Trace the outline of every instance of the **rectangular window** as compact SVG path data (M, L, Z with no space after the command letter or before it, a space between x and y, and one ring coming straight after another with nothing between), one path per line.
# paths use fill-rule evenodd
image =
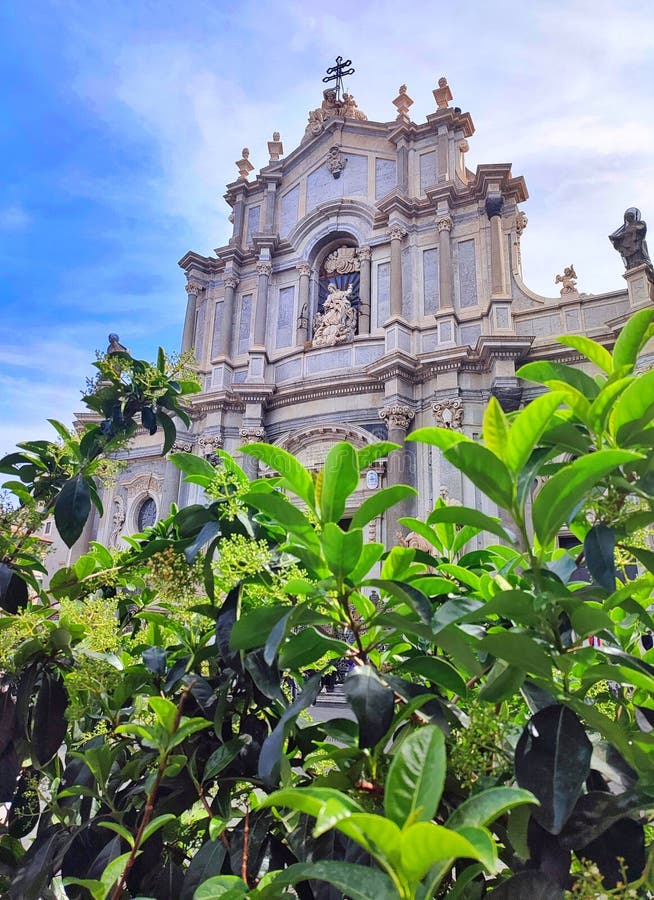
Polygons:
M276 337L276 348L280 349L292 346L293 342L293 328L295 297L295 286L280 288L278 302L277 332Z
M438 248L434 248L423 251L423 279L424 315L435 314L439 308L439 263Z
M249 351L250 341L250 332L252 312L253 295L249 294L241 297L241 305L238 340L238 355L245 354Z
M377 270L377 327L381 327L390 316L390 262L378 263Z

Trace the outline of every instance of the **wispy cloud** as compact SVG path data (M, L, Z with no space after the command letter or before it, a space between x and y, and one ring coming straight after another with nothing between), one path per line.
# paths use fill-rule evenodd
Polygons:
M12 232L15 231L21 231L29 227L32 221L32 217L24 207L18 204L12 204L0 209L0 231Z

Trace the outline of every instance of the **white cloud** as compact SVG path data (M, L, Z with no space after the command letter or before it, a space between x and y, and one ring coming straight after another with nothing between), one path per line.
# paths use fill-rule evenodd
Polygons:
M12 232L24 230L30 226L32 222L32 217L22 205L18 204L12 204L0 209L0 231Z

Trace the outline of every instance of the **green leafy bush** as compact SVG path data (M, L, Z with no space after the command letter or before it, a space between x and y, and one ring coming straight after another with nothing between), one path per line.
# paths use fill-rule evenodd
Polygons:
M97 465L141 424L165 431L164 453L173 445L175 416L186 421L180 398L194 386L172 380L162 353L155 368L127 357L107 362L87 405L105 418L77 437L58 426L62 443L33 442L0 462L26 515L3 537L1 575L0 801L8 805L0 829L0 888L8 898L171 898L353 898L357 900L502 897L649 896L654 862L645 827L654 804L654 651L651 646L654 557L648 538L654 500L654 372L637 373L638 355L653 333L654 310L637 312L621 333L612 353L583 337L562 340L596 365L598 376L555 362L530 363L519 374L544 388L527 408L509 415L491 398L478 442L446 429L422 428L408 439L432 444L500 508L502 519L438 502L425 521L402 519L432 550L365 543L366 525L415 491L402 485L378 490L360 505L345 528L340 522L365 469L397 448L385 441L358 450L343 442L334 446L315 477L280 448L256 443L243 449L277 474L251 482L230 456L220 451L216 465L186 453L170 456L189 480L204 488L208 503L177 510L114 553L96 543L74 565L55 574L47 591L39 587L33 523L53 509L65 540L81 533L96 495ZM323 673L341 658L351 667L343 686L351 717L319 722L311 714ZM557 545L563 527L580 542L570 553ZM482 532L489 546L472 552L468 543Z

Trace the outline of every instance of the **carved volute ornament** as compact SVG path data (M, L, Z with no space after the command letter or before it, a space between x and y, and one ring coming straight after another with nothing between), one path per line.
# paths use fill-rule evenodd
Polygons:
M234 273L230 273L225 275L223 280L225 288L235 289L239 286L240 281L239 277Z
M245 426L239 429L239 434L242 444L248 444L265 440L265 430L263 427Z
M562 286L560 292L561 296L578 293L576 285L577 277L573 264L568 267L565 267L563 275L557 274L555 280L555 284L561 284Z
M446 428L452 430L460 430L463 423L463 405L460 399L446 399L432 403L432 408L437 427Z
M193 279L189 279L185 287L187 294L194 294L197 296L206 287L199 282Z
M410 407L400 404L394 404L383 408L379 412L379 417L386 423L388 428L407 430L411 422L415 416L415 412Z
M349 284L347 290L339 290L335 284L329 284L328 289L328 296L325 301L322 313L316 314L312 342L314 347L324 347L331 346L352 340L355 334L356 322L356 312L351 302L352 292L352 284Z
M312 272L312 266L307 262L300 262L297 266L298 276L306 276L310 277Z
M184 452L188 453L192 452L193 444L191 441L180 440L176 440L173 444L171 448L170 452Z
M389 227L387 233L391 240L400 240L408 234L406 228L398 223L395 223Z
M439 233L444 231L451 232L453 225L453 219L448 215L444 215L446 216L439 217L436 221L437 228Z
M347 164L347 159L343 154L339 146L334 144L329 150L327 155L326 166L328 170L336 180L340 177Z
M358 258L359 262L370 262L372 255L372 251L371 247L367 246L363 246L358 249Z

